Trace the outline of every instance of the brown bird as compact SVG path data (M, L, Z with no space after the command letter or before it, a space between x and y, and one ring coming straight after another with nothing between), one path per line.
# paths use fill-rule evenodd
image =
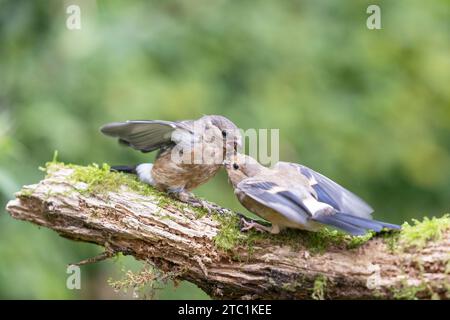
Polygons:
M170 194L180 200L198 204L199 200L194 200L191 191L213 177L222 166L224 159L235 153L241 145L241 135L235 124L227 118L217 115L208 115L196 120L188 120L176 122L159 120L131 121L111 123L105 125L101 128L101 132L109 136L118 138L120 143L146 153L159 150L154 163L146 163L135 166L118 166L112 167L113 170L137 174L140 180ZM200 205L205 206L205 202Z
M393 229L400 229L400 226L383 222L372 220L371 214L374 210L361 199L346 189L324 176L303 165L285 162L279 162L271 169L262 166L254 159L248 156L238 154L230 160L225 160L225 167L238 199L245 208L272 223L271 229L255 222L250 222L243 220L244 224L243 230L247 230L252 228L273 233L278 233L285 228L292 228L316 231L324 226L331 226L337 228L353 235L363 235L369 230L380 231L384 228Z

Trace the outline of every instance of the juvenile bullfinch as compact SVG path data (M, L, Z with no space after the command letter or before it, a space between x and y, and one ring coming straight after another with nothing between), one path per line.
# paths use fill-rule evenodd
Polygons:
M101 127L101 132L106 135L117 138L120 143L145 153L159 150L154 163L146 163L135 166L120 166L112 167L113 170L137 174L140 180L172 195L184 202L193 202L191 190L206 182L214 176L222 166L224 159L235 153L241 145L241 135L235 124L227 118L217 115L206 115L197 120L187 120L178 122L157 120L144 120L109 123Z
M378 232L384 228L391 229L400 229L400 226L383 222L372 220L371 214L374 210L361 199L346 189L324 176L303 165L285 162L278 162L271 169L261 165L254 159L245 155L238 154L230 159L224 161L225 167L238 199L245 208L272 223L271 228L252 222L244 221L243 231L253 228L270 232L275 234L286 228L294 228L315 231L324 226L332 226L353 235L364 235L369 229Z

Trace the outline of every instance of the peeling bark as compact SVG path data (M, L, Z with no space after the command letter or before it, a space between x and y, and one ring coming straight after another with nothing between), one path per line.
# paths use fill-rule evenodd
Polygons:
M87 185L81 182L73 182L70 178L73 169L62 167L37 184L24 187L15 200L10 201L6 208L13 218L26 221L52 229L64 237L74 240L95 243L115 252L131 255L139 260L150 261L163 272L175 272L177 279L192 281L214 298L225 299L311 299L312 295L332 299L413 298L447 298L450 284L449 264L450 233L447 229L439 241L429 241L423 248L392 252L382 238L376 237L358 248L352 250L333 246L323 253L314 254L308 248L301 245L295 247L266 239L253 243L251 249L243 242L231 250L225 251L217 248L213 240L221 228L220 223L209 216L198 218L193 210L183 209L169 202L162 206L156 196L144 196L125 188L117 191L92 194L85 192ZM316 279L326 279L326 284L318 287Z

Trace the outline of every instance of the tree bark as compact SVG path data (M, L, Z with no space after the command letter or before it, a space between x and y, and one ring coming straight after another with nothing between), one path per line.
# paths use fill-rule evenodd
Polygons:
M94 243L108 248L109 252L131 255L137 259L151 262L163 272L172 272L177 280L187 280L196 284L212 297L222 299L300 299L323 298L327 299L418 298L447 298L450 285L449 264L450 233L447 229L438 240L428 242L424 247L392 251L384 237L375 237L354 250L339 246L331 246L323 253L315 253L308 247L301 244L294 245L273 240L278 236L260 237L250 245L243 240L230 250L224 250L217 247L214 240L221 228L221 223L209 215L197 217L194 210L178 205L172 200L162 205L160 200L150 195L144 196L124 187L116 191L92 193L86 192L87 184L71 180L73 169L61 166L38 184L24 187L15 200L9 202L6 209L12 217L52 229L65 238Z

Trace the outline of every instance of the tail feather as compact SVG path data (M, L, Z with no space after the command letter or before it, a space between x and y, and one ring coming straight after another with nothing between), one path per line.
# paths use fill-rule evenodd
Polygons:
M363 235L367 232L366 229L362 228L346 222L339 219L337 219L335 215L321 215L323 216L318 216L313 218L313 219L326 225L332 226L342 230L352 235Z
M340 219L344 219L348 222L353 224L362 226L365 225L367 229L371 229L377 232L381 231L384 228L398 230L402 228L398 225L388 223L380 221L368 219L343 213L339 213L338 216L339 214Z
M130 166L121 165L117 166L111 166L111 168L110 170L114 172L122 172L126 173L135 174L137 173L136 168L136 166Z
M141 181L150 185L155 186L155 181L153 178L152 172L153 164L151 163L145 163L138 165L136 168L136 172L138 176L138 177Z
M154 186L155 182L153 178L152 173L153 164L149 163L144 163L136 166L113 166L111 167L111 171L128 173L131 174L136 174L141 181L150 185Z
M376 232L380 232L383 228L400 230L402 228L398 225L392 224L374 220L367 219L343 213L335 213L337 214L325 216L327 215L314 217L314 220L329 225L333 226L349 233L353 235L360 235L365 234L368 230L372 230Z
M346 214L338 214L340 213L336 214L336 219L365 229L369 229L374 231L376 232L380 232L383 228L383 227L378 221L365 219L354 219L357 218Z

